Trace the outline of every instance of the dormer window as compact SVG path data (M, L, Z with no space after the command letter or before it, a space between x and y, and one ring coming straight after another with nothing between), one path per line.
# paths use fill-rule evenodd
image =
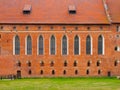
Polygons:
M23 9L23 14L30 14L32 9L32 6L30 5L25 5Z
M76 7L73 5L69 5L69 14L76 14Z

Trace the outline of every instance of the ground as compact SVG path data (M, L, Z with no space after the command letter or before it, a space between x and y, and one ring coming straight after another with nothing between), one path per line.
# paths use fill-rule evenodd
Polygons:
M35 78L33 79L24 79L8 80L0 80L0 90L120 90L120 80L119 80L115 78Z

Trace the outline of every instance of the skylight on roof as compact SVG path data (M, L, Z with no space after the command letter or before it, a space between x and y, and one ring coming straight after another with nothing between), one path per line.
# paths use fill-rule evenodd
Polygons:
M76 9L75 5L69 5L68 11L69 9L69 14L76 14Z
M30 14L32 9L32 6L30 5L25 5L23 9L23 14Z

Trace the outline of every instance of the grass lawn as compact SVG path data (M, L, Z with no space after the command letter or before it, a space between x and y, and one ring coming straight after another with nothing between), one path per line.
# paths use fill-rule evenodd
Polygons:
M8 80L0 80L0 90L120 90L120 80L119 80L115 78L37 78L35 79L24 79Z

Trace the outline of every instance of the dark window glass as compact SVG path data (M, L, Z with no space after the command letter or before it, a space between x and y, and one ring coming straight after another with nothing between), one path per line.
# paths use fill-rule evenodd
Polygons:
M53 35L50 40L50 53L51 55L55 55L55 37Z
M89 36L87 36L86 41L86 54L89 55L91 54L91 37Z
M79 37L77 36L75 36L74 41L74 53L75 55L79 55Z
M62 41L62 55L67 55L67 37L65 36L63 36Z
M103 37L100 35L98 38L98 53L99 55L103 54Z
M32 43L31 36L27 36L27 55L31 55L32 53Z
M38 44L39 48L39 55L43 55L43 37L41 36L40 35Z
M18 35L16 36L15 37L15 55L19 55L20 53L20 40Z

